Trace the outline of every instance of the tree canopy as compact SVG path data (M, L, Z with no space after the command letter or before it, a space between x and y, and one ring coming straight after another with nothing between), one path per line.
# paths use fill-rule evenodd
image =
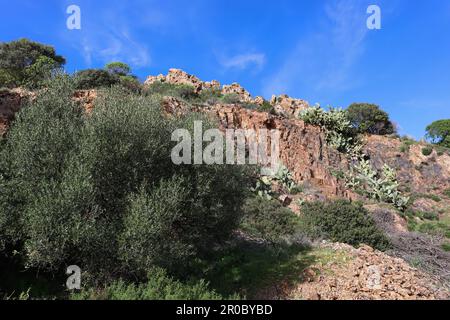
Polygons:
M21 39L14 41L0 43L0 86L11 87L16 87L24 85L32 87L39 86L43 80L51 76L54 71L62 67L66 62L65 58L56 54L54 47L25 39Z
M450 119L443 119L434 122L425 128L427 132L426 136L432 143L441 145L446 147L450 147Z
M360 133L365 133L379 135L385 135L394 133L395 129L393 123L390 121L389 116L385 111L381 110L379 106L374 104L364 103L353 103L348 107L347 111L347 115L353 127Z

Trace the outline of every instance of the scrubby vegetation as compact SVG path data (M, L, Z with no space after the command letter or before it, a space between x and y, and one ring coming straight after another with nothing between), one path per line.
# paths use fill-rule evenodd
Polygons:
M224 298L209 288L207 283L202 280L195 283L184 284L170 277L164 269L154 268L148 272L148 278L145 283L139 284L128 283L123 280L119 280L115 281L103 288L98 289L90 288L77 293L72 294L70 298L74 300L220 300ZM237 295L226 298L231 299L236 299L240 298Z
M433 148L428 146L429 147L426 147L422 148L422 154L425 156L430 156L433 152Z
M285 208L276 200L268 200L265 198L257 197L247 199L243 207L243 219L241 223L242 230L252 237L263 239L273 243L274 242L278 242L294 235L298 230L298 218L289 209Z
M106 65L104 69L89 69L80 71L74 74L75 85L75 89L82 90L109 88L115 85L119 85L134 92L139 92L141 89L141 85L137 77L131 74L131 69L127 64L120 62L115 62Z
M343 200L328 203L320 202L313 202L305 203L302 208L302 212L304 213L303 224L309 235L316 238L326 238L336 242L342 242L357 246L361 244L366 244L371 246L380 250L386 250L389 246L389 241L385 236L377 227L374 221L366 209L364 209L362 203L353 203Z

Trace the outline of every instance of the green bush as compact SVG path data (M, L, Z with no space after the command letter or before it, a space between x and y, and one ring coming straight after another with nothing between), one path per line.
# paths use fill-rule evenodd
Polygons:
M271 105L269 101L265 100L264 100L263 104L257 107L257 111L264 112L266 112L270 114L275 114L275 110L273 106Z
M0 224L0 238L7 242L18 241L23 244L22 253L27 265L55 269L67 264L77 264L85 271L106 273L114 266L113 272L144 274L154 264L181 270L186 262L205 255L226 240L239 223L241 206L248 186L242 167L222 165L177 166L171 162L171 150L175 143L171 141L172 132L177 128L185 128L192 131L194 119L204 119L196 115L185 118L166 118L161 113L159 99L135 95L118 88L105 90L97 100L93 113L86 117L82 107L73 101L74 85L65 77L54 82L52 86L19 112L1 153Z
M248 234L253 237L264 239L271 242L276 242L295 233L298 219L292 211L284 207L276 200L270 200L260 197L254 197L246 200L246 201L243 207L243 218L241 224L241 229Z
M432 154L433 150L433 148L431 147L425 147L423 148L422 149L422 153L424 156L428 156Z
M449 197L450 199L450 188L445 190L444 190L443 194L447 197Z
M71 295L71 300L222 300L223 297L208 288L208 284L202 280L198 282L185 284L178 281L172 278L162 269L158 268L154 268L148 274L148 278L147 282L140 284L128 284L122 280L115 281L104 288L100 289L86 289ZM235 299L238 297L232 297Z
M209 105L214 105L218 103L223 103L223 99L225 98L222 94L221 90L217 88L207 88L209 89L205 89L201 90L196 99L194 99L194 102L198 102L196 100L201 103L205 103Z
M303 220L306 231L313 237L324 237L336 242L341 242L356 246L362 244L366 244L380 250L386 250L389 246L389 242L385 235L378 229L373 219L361 203L354 203L344 200L336 200L338 201L328 203L320 202L313 202L305 203L302 208Z
M360 133L365 133L379 135L387 135L395 133L395 129L386 112L382 110L378 106L374 104L362 103L354 103L348 107L347 112L347 116L353 127Z
M110 87L119 83L120 81L119 77L105 70L97 69L88 69L77 72L74 76L75 82L75 88L81 90L85 90L102 88L106 88Z
M144 92L147 95L155 95L155 94L163 96L169 96L176 97L188 100L196 98L197 96L195 93L194 87L189 85L177 85L159 81L155 81L155 82L145 87Z
M225 94L222 99L222 102L226 104L237 104L241 102L241 99L239 95L234 93L229 93L231 94Z

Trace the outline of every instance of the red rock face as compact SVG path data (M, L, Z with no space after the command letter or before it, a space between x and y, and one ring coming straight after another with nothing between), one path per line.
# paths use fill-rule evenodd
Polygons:
M31 93L20 89L15 89L11 90L4 90L0 91L0 135L3 136L7 131L11 122L15 117L15 113L19 111L25 100L31 96Z
M210 110L218 116L222 129L253 129L257 132L262 129L275 129L280 131L280 161L291 171L296 182L300 184L306 182L310 184L322 192L325 197L338 197L355 198L355 195L351 192L331 174L332 168L345 170L348 166L345 157L338 152L326 146L324 133L320 128L311 126L306 124L300 120L285 119L280 117L274 116L267 113L244 109L236 105L217 105Z
M276 113L283 116L287 117L291 117L298 118L301 112L309 108L309 104L305 101L300 99L295 99L290 97L286 95L281 95L279 96L272 96L270 103L274 108Z
M157 76L149 76L144 84L149 85L157 81L170 83L176 85L189 85L193 87L196 93L198 93L205 89L210 89L214 88L220 90L221 85L218 81L214 80L210 82L204 82L194 76L187 73L182 70L178 69L170 69L168 74L165 76L161 74Z
M82 104L84 109L87 114L91 113L94 107L94 102L97 97L97 91L95 90L79 90L74 93L74 95L73 99L78 102Z

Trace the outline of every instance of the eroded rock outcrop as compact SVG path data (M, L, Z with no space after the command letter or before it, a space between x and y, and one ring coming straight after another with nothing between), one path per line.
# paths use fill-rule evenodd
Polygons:
M208 111L212 112L218 117L220 124L223 129L254 129L258 135L259 130L264 129L270 130L275 129L280 131L280 161L291 171L296 182L300 184L307 182L320 190L328 197L338 197L354 198L356 196L344 186L332 173L331 168L339 168L346 169L348 165L345 156L326 145L324 132L321 128L308 125L300 120L288 119L268 114L268 113L245 109L237 105L222 105L218 104Z
M169 70L167 75L165 76L161 74L157 76L149 76L143 85L150 85L157 81L170 83L176 85L189 85L193 87L196 93L198 93L206 89L216 89L220 90L221 86L219 82L215 80L208 82L204 82L194 76L189 74L182 70L173 68Z
M16 114L27 100L32 98L36 95L31 92L19 88L10 90L4 89L0 91L0 136L3 136L7 131L11 122L14 120Z
M216 80L205 82L194 76L189 74L182 70L171 68L166 76L161 74L156 76L149 76L143 85L150 85L158 81L164 83L164 82L176 85L189 85L193 87L195 92L199 93L204 90L218 90L224 95L232 94L237 96L241 102L250 103L261 105L264 103L264 99L260 97L253 98L250 93L239 84L235 83L228 85L221 86L220 82Z
M309 104L305 100L297 99L292 98L286 95L275 96L274 94L271 99L270 103L274 108L276 113L281 116L298 118L301 112L309 108Z
M97 98L97 91L95 90L79 90L74 93L74 100L82 104L84 109L88 114L91 113L94 107L94 103L96 98Z
M222 89L222 93L225 94L234 94L238 96L241 100L243 102L253 102L252 95L251 97L250 93L237 83L234 83L230 85L224 85Z
M366 136L365 149L365 153L369 155L372 164L378 169L381 169L385 163L396 169L399 182L403 185L409 187L411 192L436 194L450 187L450 156L446 153L439 155L434 151L431 155L427 156L422 154L422 149L424 145L419 143L410 146L407 151L401 151L402 141L399 139L395 139L383 136L374 136Z

